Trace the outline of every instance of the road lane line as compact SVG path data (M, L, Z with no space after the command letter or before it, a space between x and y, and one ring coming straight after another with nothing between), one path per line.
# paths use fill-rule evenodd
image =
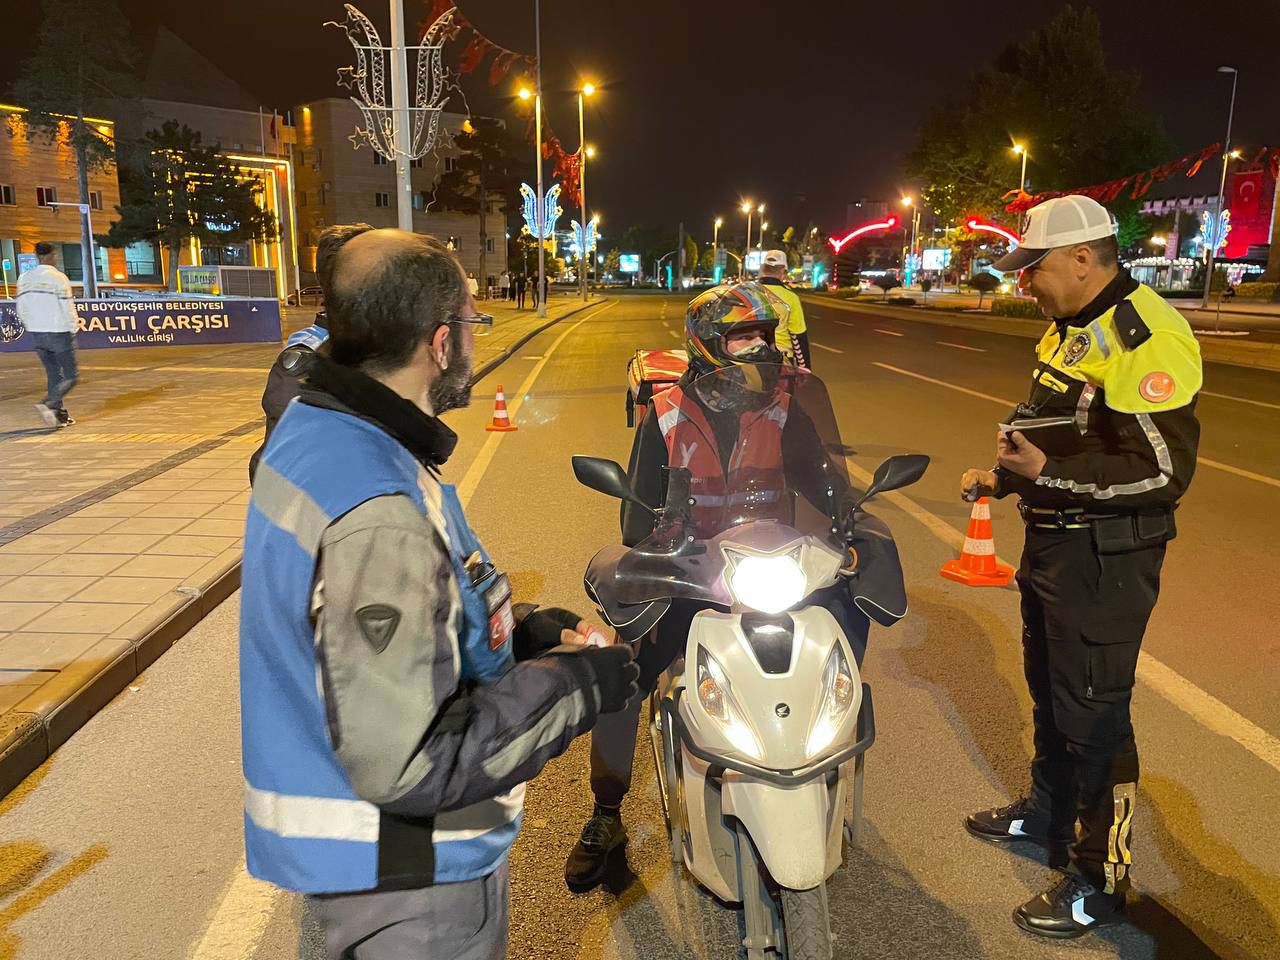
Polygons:
M242 860L241 865L227 887L203 935L190 956L190 960L253 960L263 935L284 893L273 886L250 876Z
M826 351L837 354L843 354L844 351L836 348L830 347L815 341L811 343L813 346Z
M833 322L839 325L852 328L856 328L858 324L846 321L840 320L834 320Z
M881 334L896 337L903 337L906 335L901 332L878 328L873 328L873 331Z
M586 322L613 307L617 301L613 301L584 317L562 332L532 369L508 402L509 418L515 423L515 417L539 375L564 340ZM465 509L494 457L501 442L509 434L501 432L489 433L484 444L457 487L457 493L461 506Z
M1280 740L1145 651L1140 654L1137 676L1164 698L1213 733L1231 739L1250 753L1280 773ZM881 495L920 523L941 541L958 551L963 547L965 535L944 520L919 505L901 492L890 492ZM872 475L851 462L847 462L849 474L865 487L870 487Z
M1015 401L999 398L931 377L879 362L873 361L873 365L893 372L975 397L993 402L1009 408L1016 406ZM1280 489L1280 479L1261 474L1204 457L1197 457L1197 463L1246 479L1251 480Z
M1002 399L994 396L976 391L945 381L910 371L884 363L873 361L872 365L898 374L916 379L982 399L997 403L1009 408L1017 407L1016 401Z
M1197 457L1197 464L1211 467L1240 477L1275 487L1280 489L1280 480L1220 462L1202 457Z
M188 960L253 960L266 928L286 894L273 886L248 876L243 862L211 915L204 933ZM456 489L459 500L465 510L506 433L491 433ZM513 420L541 371L563 341L582 324L616 305L614 301L587 315L562 332L533 368L509 401L508 410Z
M937 344L952 348L974 352L987 352L985 349L972 347L967 345L952 342L942 341L935 341Z
M1209 391L1201 390L1201 395L1253 405L1275 410L1280 410L1280 404L1277 404L1224 394Z

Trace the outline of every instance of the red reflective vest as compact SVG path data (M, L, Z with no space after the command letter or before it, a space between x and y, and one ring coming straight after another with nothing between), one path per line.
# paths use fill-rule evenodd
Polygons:
M790 522L790 501L781 495L786 488L781 439L788 415L789 395L782 393L763 409L740 414L738 437L730 457L727 478L714 432L701 405L677 386L653 397L654 410L667 449L669 467L689 469L694 525L699 538L711 537L745 519L775 518Z

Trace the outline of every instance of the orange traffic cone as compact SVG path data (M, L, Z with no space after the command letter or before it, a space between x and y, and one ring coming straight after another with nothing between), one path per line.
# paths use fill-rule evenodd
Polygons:
M943 577L968 586L1006 586L1010 581L1014 572L1011 567L997 561L990 514L989 499L984 497L979 499L973 506L966 536L960 557L944 564L940 572Z
M485 429L490 432L511 432L519 428L511 422L508 414L503 386L498 384L496 393L494 414L491 422Z

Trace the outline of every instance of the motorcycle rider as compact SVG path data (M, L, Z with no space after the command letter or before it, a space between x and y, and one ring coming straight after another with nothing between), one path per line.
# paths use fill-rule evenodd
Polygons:
M685 467L696 481L700 503L693 508L692 524L700 540L724 529L723 511L735 505L713 494L754 487L763 491L792 488L823 513L848 502L847 482L839 471L826 470L829 459L814 424L803 412L778 401L777 377L785 358L775 343L776 330L786 322L786 305L761 284L745 283L709 289L690 302L685 318L689 369L672 389L656 396L635 436L628 471L632 489L644 503L657 507L666 502L664 467ZM626 709L599 721L591 736L591 783L595 807L565 865L566 884L573 892L586 892L604 879L610 854L627 842L620 807L629 789L641 698L637 696ZM694 617L706 605L677 600L650 634L635 644L640 693L648 695L662 672L682 653ZM854 628L855 609L847 586L843 582L818 593L819 601L831 611L848 637L860 664L864 651L861 631ZM623 544L632 548L650 536L656 523L651 512L624 502L621 517ZM698 381L713 371L726 371L729 375Z

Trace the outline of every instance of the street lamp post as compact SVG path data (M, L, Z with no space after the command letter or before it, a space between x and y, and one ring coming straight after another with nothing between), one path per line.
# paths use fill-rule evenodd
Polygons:
M1225 189L1225 182L1229 160L1232 154L1231 142L1234 108L1238 79L1238 69L1228 66L1219 66L1218 73L1231 73L1233 78L1232 89L1225 140L1223 144L1223 160L1215 215L1216 220L1211 231L1207 251L1205 280L1202 298L1202 307L1207 307L1210 298L1214 269L1214 260L1219 238L1218 234L1221 229Z
M535 149L537 169L538 223L540 234L542 226L541 220L545 213L542 143L542 108L540 10L540 0L535 0ZM546 252L545 240L538 235L538 263L537 316L545 319L547 293L545 256ZM522 97L527 98L527 91L522 91Z
M579 150L580 162L580 180L579 185L581 196L582 228L582 243L583 249L579 251L579 265L581 297L584 302L588 299L588 289L586 277L587 270L583 258L589 256L588 230L590 221L588 215L586 188L587 159L594 153L586 147L584 129L584 99L595 94L596 88L593 83L586 82L577 94L579 119L580 146Z
M1028 152L1026 143L1014 143L1014 152L1023 158L1023 174L1018 181L1018 192L1023 193L1027 192L1027 162Z
M914 271L911 267L911 258L915 258L918 239L918 234L921 212L913 197L904 195L901 200L903 206L913 210L912 225L908 255L904 259L904 278L909 287L914 276ZM904 241L906 232L904 224Z
M763 216L765 209L765 204L762 203L757 206L756 212L760 216L759 229L759 239L758 248L763 249L763 237L767 224L764 220Z

